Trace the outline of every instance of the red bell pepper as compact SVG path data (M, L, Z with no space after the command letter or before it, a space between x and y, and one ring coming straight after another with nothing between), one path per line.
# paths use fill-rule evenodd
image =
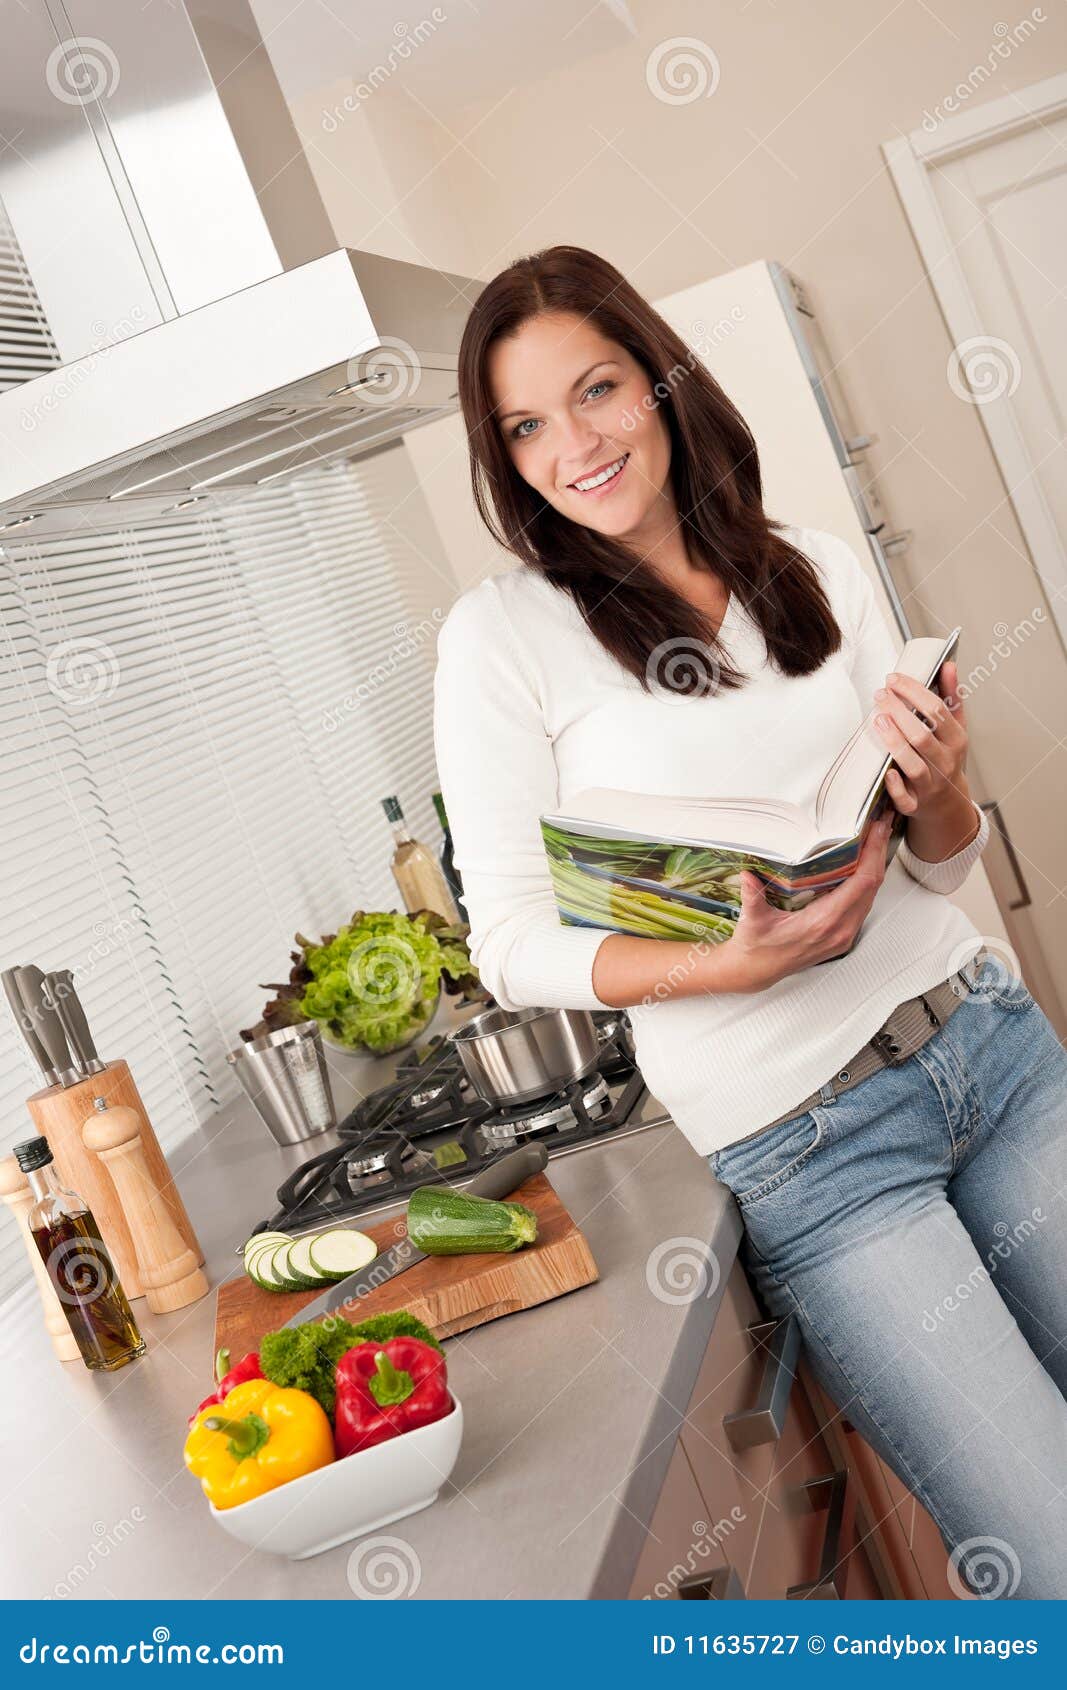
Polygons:
M452 1411L445 1360L440 1351L416 1337L398 1336L384 1343L367 1341L350 1348L336 1364L335 1443L339 1458L440 1419Z
M231 1369L228 1364L230 1351L223 1349L218 1352L216 1360L216 1376L219 1380L217 1389L200 1403L190 1419L190 1424L202 1410L209 1406L221 1404L228 1393L238 1384L263 1377L258 1351L249 1352Z

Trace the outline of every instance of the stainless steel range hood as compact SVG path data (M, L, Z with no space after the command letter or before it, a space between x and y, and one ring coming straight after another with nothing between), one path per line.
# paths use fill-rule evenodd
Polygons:
M111 0L28 0L9 17L0 85L0 128L20 139L0 160L0 196L63 363L0 395L0 536L17 528L20 540L86 526L107 528L248 494L251 489L378 449L420 424L455 409L457 348L478 281L344 246L331 226L246 0L188 0L188 7L116 7Z

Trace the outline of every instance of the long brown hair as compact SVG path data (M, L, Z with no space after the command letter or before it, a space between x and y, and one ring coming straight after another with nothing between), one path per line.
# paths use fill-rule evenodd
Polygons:
M710 654L715 689L743 687L747 677L730 663L706 616L619 541L567 519L519 475L496 423L488 375L488 354L493 344L542 312L577 314L627 350L643 368L665 414L671 437L671 483L688 554L695 567L716 573L761 629L771 661L788 676L812 673L841 645L841 633L812 562L784 539L764 510L756 442L744 420L699 358L611 263L584 248L561 245L518 259L489 282L478 297L465 326L458 362L459 397L468 438L474 499L481 518L496 541L571 597L600 644L646 688L664 650L693 642ZM674 662L672 690L684 693L709 691L702 665Z

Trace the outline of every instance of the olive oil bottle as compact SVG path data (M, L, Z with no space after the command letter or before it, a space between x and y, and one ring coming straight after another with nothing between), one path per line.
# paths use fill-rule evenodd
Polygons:
M448 888L452 896L461 920L466 921L467 917L462 895L462 881L459 871L455 866L453 841L442 794L434 791L432 798L441 828L443 839L438 859Z
M59 1184L47 1138L37 1137L16 1145L13 1151L36 1199L26 1220L86 1366L95 1370L115 1370L144 1353L146 1347L91 1211L76 1194Z
M451 924L457 924L460 919L455 903L439 864L430 848L413 838L408 829L398 799L394 796L382 799L383 808L392 828L396 845L391 864L392 871L403 899L406 912L411 915L424 908L437 912Z

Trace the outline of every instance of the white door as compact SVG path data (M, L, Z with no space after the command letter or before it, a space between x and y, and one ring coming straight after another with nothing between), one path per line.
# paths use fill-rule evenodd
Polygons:
M1028 547L1033 571L1006 556L1001 621L1009 645L1035 605L1045 611L1047 635L1028 661L1010 664L1011 747L980 747L983 774L992 783L1030 901L1019 914L1018 933L1032 936L1041 950L1039 965L1025 937L1018 944L1032 988L1044 1002L1040 974L1067 1005L1067 889L1062 844L1067 828L1067 723L1063 708L1063 650L1067 643L1067 73L996 100L975 101L953 115L886 144L884 150L947 327L947 376L955 391L973 404L1001 469L1005 490ZM1009 684L1002 673L992 685Z

